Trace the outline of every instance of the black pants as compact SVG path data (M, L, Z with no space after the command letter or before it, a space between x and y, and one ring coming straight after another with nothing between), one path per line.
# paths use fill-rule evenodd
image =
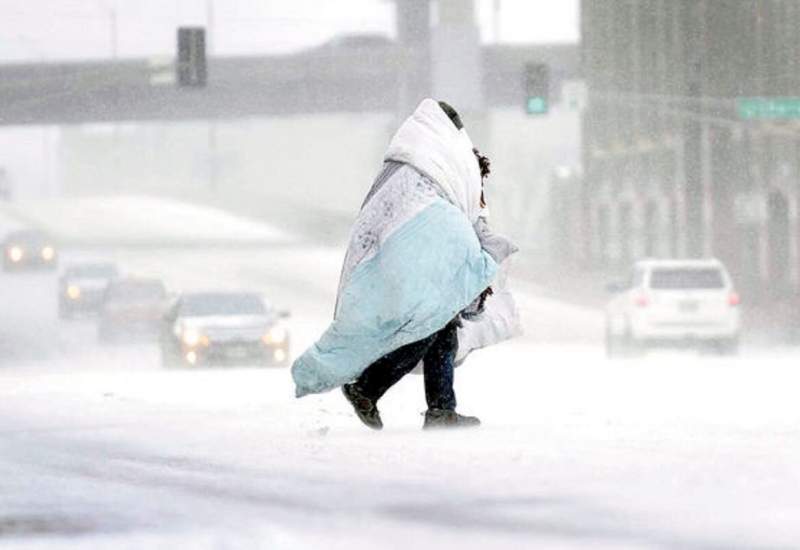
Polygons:
M453 321L444 328L427 338L404 346L386 355L368 367L356 381L356 385L364 395L376 401L385 394L388 389L413 370L419 362L423 361L426 399L429 409L437 409L456 410L456 396L453 388L455 360L458 347L457 324Z

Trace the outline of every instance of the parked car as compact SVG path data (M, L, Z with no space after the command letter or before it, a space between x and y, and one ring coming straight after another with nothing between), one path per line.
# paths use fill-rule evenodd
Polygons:
M157 279L135 278L121 278L110 282L104 294L98 321L98 339L103 342L109 342L157 337L161 320L167 305L168 296L164 283Z
M59 278L58 291L58 307L59 317L63 319L71 318L78 314L95 314L99 312L108 286L112 280L118 279L119 273L117 267L111 263L83 263L69 266Z
M164 317L160 338L163 366L233 364L287 366L289 361L290 335L282 320L288 317L288 313L276 311L267 305L259 294L245 292L202 292L182 294Z
M3 245L4 271L39 270L52 270L56 268L58 263L58 256L56 247L52 239L41 231L28 229L10 232L6 237Z
M609 289L617 294L609 303L606 310L606 353L612 357L654 346L712 346L722 354L734 354L738 351L740 336L740 298L724 265L716 259L703 260L649 260L636 263L628 281L623 284L611 285Z

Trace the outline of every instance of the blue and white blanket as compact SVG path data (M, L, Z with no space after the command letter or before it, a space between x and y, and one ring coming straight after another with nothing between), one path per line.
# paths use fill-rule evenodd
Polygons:
M480 293L494 282L505 254L491 254L482 247L480 198L481 180L471 141L464 130L457 130L436 102L426 99L394 136L385 157L387 164L383 175L373 187L356 221L342 271L334 320L322 337L295 361L292 368L297 397L329 390L354 380L371 364L385 354L435 333L476 300ZM513 336L519 330L516 309L508 295L497 300L504 311L467 326L459 334L461 360L470 350Z

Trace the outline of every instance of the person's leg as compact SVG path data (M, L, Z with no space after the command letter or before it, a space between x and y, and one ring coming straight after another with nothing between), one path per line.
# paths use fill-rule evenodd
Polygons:
M353 385L366 397L376 402L395 384L407 374L412 371L422 359L436 338L437 333L427 338L404 346L380 358L366 369Z
M356 414L365 425L376 430L382 429L383 425L377 405L377 401L382 397L389 388L399 381L402 377L411 372L423 357L435 338L434 335L423 340L406 345L384 356L368 367L353 384L345 384L342 388L343 394L353 407Z
M453 322L437 333L436 338L428 350L424 358L426 398L428 405L428 409L425 414L424 429L472 427L480 425L480 420L476 417L460 415L456 411L456 398L453 385L454 379L455 360L458 349L457 323Z
M458 348L457 326L456 322L451 322L436 334L423 359L425 388L426 398L429 409L448 410L454 411L456 407L456 398L454 390L454 376L455 360Z

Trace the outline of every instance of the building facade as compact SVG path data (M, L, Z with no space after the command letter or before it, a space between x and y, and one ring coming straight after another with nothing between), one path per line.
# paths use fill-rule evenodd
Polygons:
M583 124L583 213L592 225L584 245L584 260L592 267L621 268L642 257L719 257L729 266L739 286L756 299L796 297L800 291L800 122L783 117L769 119L741 115L741 98L800 97L800 2L783 0L582 0L582 61L590 97Z

